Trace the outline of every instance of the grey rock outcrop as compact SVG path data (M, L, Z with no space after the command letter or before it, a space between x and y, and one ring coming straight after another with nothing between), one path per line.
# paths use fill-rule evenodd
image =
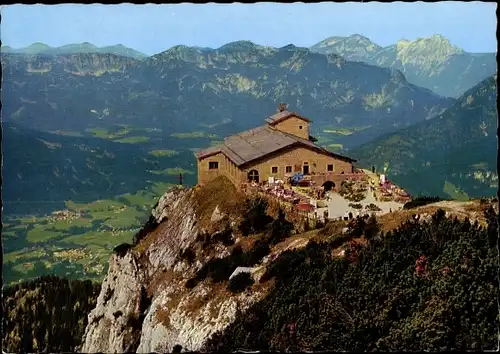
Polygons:
M195 245L199 230L197 225L195 193L192 189L175 188L162 196L152 214L159 225L122 257L116 254L111 257L108 273L103 283L96 307L89 315L89 321L83 339L82 352L89 353L102 352L111 353L134 352L167 352L172 350L175 345L181 345L184 350L193 351L199 350L209 337L217 331L222 330L235 319L237 311L243 311L264 296L263 292L254 291L236 295L228 293L225 287L207 280L200 283L192 289L186 289L185 282L194 276L203 263L197 260L190 265L178 255L183 250ZM222 257L228 254L225 248L220 250L216 247L217 257Z

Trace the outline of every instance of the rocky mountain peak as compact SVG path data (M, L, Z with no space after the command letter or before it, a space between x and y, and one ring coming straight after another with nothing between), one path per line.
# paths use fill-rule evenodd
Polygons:
M330 37L323 41L311 47L311 50L327 54L335 54L342 55L347 60L359 60L363 61L363 59L383 48L374 43L368 38L359 34L354 34L348 37Z
M259 49L262 47L248 40L241 40L239 41L231 42L224 45L218 48L217 50L222 52L227 51L248 51L252 50Z
M405 40L398 41L397 48L399 53L409 52L413 55L427 56L427 57L436 59L453 54L465 52L463 50L451 44L449 40L440 34L436 34L432 36L427 38L419 38L413 41Z
M345 39L347 37L333 36L331 37L329 37L319 42L311 48L317 48L326 47L334 44Z
M368 38L362 35L358 34L354 34L350 36L347 39L353 40L366 43L372 44L373 42Z
M28 48L47 48L47 49L51 47L49 46L48 45L41 42L36 42L32 44L27 47Z

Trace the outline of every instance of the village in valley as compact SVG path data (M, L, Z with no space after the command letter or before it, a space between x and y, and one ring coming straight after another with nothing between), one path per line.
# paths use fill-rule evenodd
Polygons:
M386 175L377 173L374 167L370 170L356 168L354 159L330 151L316 144L316 139L308 133L311 120L296 113L287 111L285 104L281 104L277 113L267 118L266 124L248 131L226 138L222 144L210 147L198 153L198 185L202 186L217 177L222 175L228 178L238 189L247 193L264 196L276 202L291 215L298 215L313 221L325 222L329 220L351 220L357 217L367 217L372 214L379 215L402 209L404 204L410 200L409 194L389 180Z

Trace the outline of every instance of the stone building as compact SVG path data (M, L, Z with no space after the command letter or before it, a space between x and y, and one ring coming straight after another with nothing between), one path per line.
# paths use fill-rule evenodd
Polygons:
M253 181L257 182L268 181L269 177L285 180L297 173L302 173L309 176L318 183L323 184L328 181L333 186L353 173L353 164L355 160L332 152L314 143L316 139L309 135L310 120L296 113L287 111L282 104L279 111L265 120L266 124L224 139L224 143L206 149L197 153L198 185L203 185L220 175L224 175L238 187L245 182Z

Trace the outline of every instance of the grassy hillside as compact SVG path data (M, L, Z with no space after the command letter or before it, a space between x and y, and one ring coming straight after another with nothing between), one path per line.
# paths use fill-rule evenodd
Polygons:
M154 205L160 196L168 190L170 184L158 182L145 189L132 193L127 193L107 199L96 200L89 203L80 203L69 200L58 210L45 216L2 216L2 234L4 251L3 274L5 283L17 282L49 274L74 279L89 279L101 281L106 273L108 260L114 247L125 242L131 242L133 237L147 220Z
M446 217L444 210L439 210L426 222L409 221L378 238L371 228L360 241L351 240L346 248L344 257L335 256L335 244L340 235L331 234L332 242L311 242L303 249L284 252L267 267L266 272L259 282L261 288L271 283L271 291L264 299L237 315L234 322L208 340L204 349L208 352L228 352L243 350L310 352L321 351L357 352L386 351L416 351L493 350L497 347L499 318L498 311L498 214L490 208L486 213L489 223L487 227Z
M189 140L166 136L159 130L154 131L132 126L116 126L113 130L92 129L82 134L74 131L57 131L46 133L26 129L18 125L10 123L3 123L3 176L4 180L2 195L5 214L30 214L43 215L62 208L66 201L89 202L99 199L109 199L121 194L142 190L157 183L178 183L178 173L183 172L185 185L192 185L196 183L196 171L195 160L192 149L210 144L211 138L202 138ZM168 148L172 150L170 156L156 153Z
M487 79L466 93L451 107L442 114L434 119L386 136L352 151L352 155L364 166L368 167L374 164L378 170L386 172L397 184L402 186L411 193L416 194L420 193L438 195L457 199L464 198L496 195L498 185L497 164L497 140L496 133L498 122L496 76Z

